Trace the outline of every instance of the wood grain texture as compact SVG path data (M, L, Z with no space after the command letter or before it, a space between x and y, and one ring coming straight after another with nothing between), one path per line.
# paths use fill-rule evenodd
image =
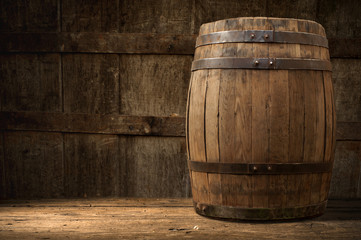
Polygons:
M318 0L318 4L317 21L325 27L328 37L336 37L349 38L360 37L361 33L355 29L359 28L361 21L359 17L360 7L357 0L338 1L336 0Z
M324 216L304 221L277 222L267 223L217 221L202 217L194 213L190 199L136 199L109 199L51 200L2 203L0 214L0 238L9 240L18 239L64 239L68 238L73 239L148 239L152 240L167 239L208 239L212 240L221 239L279 239L286 238L301 240L312 239L359 239L361 224L360 201L330 201Z
M120 113L127 115L143 115L165 116L174 115L185 116L187 92L189 83L191 58L190 56L166 56L144 55L120 55Z
M64 196L63 179L64 174L63 163L63 139L61 134L57 133L22 132L4 132L4 165L5 179L6 186L5 191L2 195L7 199L42 198L55 198Z
M0 130L17 130L53 132L88 133L116 134L133 135L148 135L171 136L185 136L184 122L185 118L176 116L168 117L138 116L127 116L115 114L83 114L71 113L29 112L0 112Z
M7 187L6 183L5 172L4 149L4 132L2 131L0 131L0 171L1 175L0 182L0 199L5 199L6 195L6 189Z
M361 122L337 122L336 125L336 140L349 140L360 141L361 139Z
M59 31L60 27L59 17L59 9L58 0L46 0L44 1L40 0L24 1L18 0L14 1L10 0L5 0L0 2L0 32L17 32L21 31L26 32L54 31Z
M332 154L334 135L334 115L332 84L329 72L306 70L265 70L223 69L200 69L193 72L189 107L192 112L192 107L196 109L195 118L190 117L188 121L190 154L197 157L190 160L197 161L204 161L203 152L207 151L206 160L208 163L208 151L213 159L209 162L217 162L217 154L221 163L295 163L332 161ZM318 173L268 175L264 174L233 175L223 173L219 179L217 173L208 173L208 187L201 178L203 171L192 171L192 187L197 194L194 198L198 212L205 215L224 217L222 210L201 210L208 202L224 207L263 208L278 208L304 206L323 202L328 193L330 173L324 176ZM319 47L311 48L301 48L300 44L274 43L224 43L196 48L195 59L231 57L266 57L305 58L329 60L328 51ZM202 25L199 33L204 34L217 31L250 29L301 32L308 32L314 34L325 35L324 29L315 22L305 20L268 18L238 18L213 22ZM208 85L202 86L204 79L209 77L219 85L218 98L209 96L208 90L217 95ZM202 116L203 106L212 109L210 119ZM215 139L217 126L218 128L218 145ZM208 72L217 72L216 78ZM218 118L214 118L214 112L219 113ZM215 106L208 107L208 100ZM207 94L203 98L203 88ZM198 194L204 188L203 195ZM207 199L206 191L211 197ZM202 126L205 118L205 127Z
M359 198L360 196L361 161L361 142L357 141L338 141L337 144L335 156L334 169L331 181L330 198L336 199L345 198Z
M146 116L129 116L114 114L88 114L66 113L34 112L0 112L0 130L7 130L43 131L56 132L69 132L115 134L138 135L152 135L185 137L185 118L177 116L164 117ZM246 121L240 127L244 126L243 130L238 130L246 134L236 135L236 141L241 141L241 148L237 149L236 156L246 161L252 158L247 157L250 148L250 144L247 140L247 132L251 130L246 127L251 125L250 120L246 118L250 118L251 105L250 100L246 97L252 92L246 91L240 95L247 98L243 103L245 104L242 116L245 118L239 121ZM337 122L336 137L336 141L345 141L350 140L357 141L361 140L361 122ZM289 159L295 162L302 161L303 143L303 137L301 138L290 138L290 146L300 146L289 152ZM290 136L295 135L303 134L303 131L297 123L291 123ZM207 131L207 143L218 140L218 129L212 133ZM218 154L218 147L207 149L207 158L214 159ZM293 88L303 90L299 85L292 84L293 100L298 93ZM209 127L211 124L210 113L208 113L207 121ZM211 111L218 111L217 105L210 104L214 109ZM214 91L209 84L208 91ZM302 118L292 117L291 113L290 119L300 119ZM297 129L293 129L292 124L297 125ZM290 108L296 115L297 111ZM248 77L236 78L239 79L245 79ZM247 85L244 89L250 89ZM298 111L301 116L304 113ZM212 100L208 98L208 103ZM235 99L240 104L240 100ZM89 123L84 126L84 122ZM234 126L238 129L238 125ZM238 83L237 86L242 86ZM209 92L209 95L214 94ZM237 124L242 124L237 121ZM296 144L291 144L296 141Z
M180 0L152 0L148 1L136 0L137 1L129 0L120 1L120 32L166 33L186 34L193 33L192 18L192 1L188 0L178 1Z
M119 187L118 182L120 158L118 147L118 137L113 135L79 134L64 134L64 193L65 197L88 197L111 196L119 196Z
M42 131L39 135L45 131L68 132L86 132L108 134L122 134L174 136L184 136L182 121L185 114L185 93L188 82L196 32L202 23L231 17L248 16L266 16L302 18L319 21L325 27L330 43L330 51L334 69L333 77L338 121L337 139L357 141L361 140L360 114L359 59L339 59L347 57L360 58L359 5L357 1L315 0L284 2L270 0L242 1L187 0L183 1L84 1L72 2L67 0L27 1L5 1L0 2L0 84L0 110L13 113L1 113L0 125L5 126L2 130ZM325 54L312 47L291 48L283 46L272 53L279 54L300 52L301 56L316 58L328 58ZM303 22L297 25L299 31L323 32ZM219 56L231 55L236 52L226 45L225 49L213 54ZM290 119L290 129L303 136L297 122ZM290 88L290 93L295 95L295 101L304 101L305 96ZM342 192L343 182L333 181L335 192ZM117 55L108 53L164 54L167 56L143 55ZM245 44L237 48L237 56L246 56ZM247 22L229 23L226 30L234 29ZM244 141L250 132L235 137L235 142ZM297 158L299 149L290 150L288 155ZM235 125L235 130L249 131L249 128ZM246 160L247 156L239 151L236 156ZM61 57L59 53L63 53L64 73L61 69ZM64 99L62 99L62 73L64 77ZM298 198L296 193L288 202L295 203ZM212 154L212 148L207 148L207 161ZM251 102L240 108L249 111ZM63 107L67 113L58 115L52 112L61 112ZM78 53L104 53L86 56ZM275 187L279 186L277 180L270 183ZM291 141L299 143L304 139L298 138ZM293 111L302 114L301 109L289 109ZM174 113L180 117L164 117ZM320 148L316 146L315 151L320 156ZM171 56L167 54L178 54L190 56ZM289 188L297 189L297 185L292 187L288 179ZM291 29L296 27L294 23L287 26ZM203 49L202 56L210 53ZM217 27L225 29L220 22ZM211 121L206 117L206 126ZM242 100L248 96L240 94ZM244 122L250 121L245 115ZM208 84L209 95L212 89ZM301 89L305 86L297 83ZM155 117L143 117L148 114ZM251 74L243 77L252 78ZM245 149L252 149L246 144ZM16 111L33 111L25 113ZM232 179L234 185L240 186ZM74 52L76 57L70 57ZM236 110L236 115L242 115ZM208 175L208 181L213 178Z
M3 32L0 38L0 52L9 52L13 53L26 52L31 53L35 52L52 53L67 53L71 52L76 53L110 53L149 54L165 54L188 55L194 54L194 49L197 35L191 34L152 33L141 33L89 32L40 32L36 33L30 32ZM361 50L360 46L361 38L328 38L331 58L361 58ZM317 46L300 45L302 56L314 58L320 52ZM280 49L272 55L282 55ZM328 49L321 49L322 52ZM212 46L202 46L206 48Z
M249 0L242 2L236 0L226 1L208 0L204 1L196 0L195 5L194 19L195 33L198 33L199 28L202 24L219 20L223 19L240 17L255 16L263 16L267 15L265 9L266 4L266 0L259 0L253 1Z
M360 77L361 65L361 60L357 59L332 59L333 71L332 78L334 86L335 94L336 111L337 115L337 121L352 122L361 122L361 81Z
M155 198L169 196L175 198L190 197L189 177L186 159L186 147L184 138L164 137L124 137L119 138L119 151L120 156L119 163L119 184L120 196L127 197L140 197Z
M236 162L234 149L238 148L237 147L234 134L230 134L235 132L235 97L237 70L231 69L229 70L223 70L220 72L219 83L219 116L218 123L219 121L219 161L223 163L232 163ZM227 174L220 174L221 186L221 192L222 204L230 206L235 205L240 195L239 191L242 185L238 180L239 180L238 176L231 176ZM227 51L224 47L222 51Z
M361 56L361 39L359 38L344 38L339 37L335 38L328 38L330 51L330 55L334 58L360 58Z
M5 54L0 56L0 96L0 105L2 111L49 111L56 112L61 111L62 104L60 70L60 56L57 54Z
M37 33L18 32L14 33L2 33L0 37L0 52L31 52L57 53L61 52L66 53L70 52L75 53L131 53L135 54L139 53L152 54L167 54L190 55L194 54L194 48L196 36L192 34L167 34L145 33L132 33L76 32L45 32Z
M332 161L332 156L333 154L332 150L333 122L333 114L332 93L333 90L332 87L331 73L327 72L324 72L323 75L325 94L325 118L326 122L325 131L325 149L324 162L328 162Z
M267 0L267 11L266 9L267 16L274 17L291 18L306 19L315 20L317 16L317 8L318 0L296 1L284 1L280 2L276 0Z
M63 65L63 72L64 112L71 113L87 113L104 114L119 113L119 57L115 54L100 55L86 54L65 54L62 59Z
M271 160L269 155L270 147L270 101L272 100L270 96L270 71L256 71L258 70L252 72L252 83L251 87L252 91L252 133L251 137L252 155L252 163L267 163ZM258 176L251 176L252 196L252 207L257 208L262 207L269 208L269 181L270 177L266 175L262 175ZM253 43L252 46L252 55L255 57L269 57L269 44ZM250 22L250 28L258 30L270 27L269 22L263 19L256 19Z
M79 1L63 0L61 1L62 27L62 31L67 32L118 32L119 28L119 0L93 1L89 1L83 0Z
M207 79L207 90L205 98L205 127L207 131L205 133L205 141L207 145L206 152L207 162L220 162L219 147L219 120L218 122L219 114L219 103L220 83L218 80L221 74L220 70L210 70ZM209 194L209 198L210 202L217 204L222 204L222 195L220 194L222 190L221 176L218 174L214 174L208 173Z
M316 21L323 25L329 38L333 38L342 36L342 38L357 38L361 36L357 30L360 23L359 13L360 9L357 0L340 1L334 0L323 0L291 1L261 0L253 1L249 0L241 2L233 0L231 1L222 1L209 0L205 1L195 1L195 31L201 26L201 24L218 20L223 19L239 17L258 16L264 16L282 18L289 18L306 19Z
M207 89L207 85L208 71L199 71L192 74L192 88L190 96L189 113L188 117L189 119L189 130L188 135L190 158L189 160L196 161L205 162L207 161L205 135L204 137L205 129L205 98ZM207 173L195 172L191 172L192 189L192 193L195 197L195 201L209 203L209 186L207 177Z

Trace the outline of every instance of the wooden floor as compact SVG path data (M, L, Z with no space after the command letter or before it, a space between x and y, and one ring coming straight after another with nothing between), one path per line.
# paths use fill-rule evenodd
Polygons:
M0 201L0 239L131 239L241 239L305 239L309 240L320 239L361 239L361 201L329 201L327 212L323 216L313 219L288 222L233 222L211 219L200 216L195 213L190 199L80 199L76 200L52 200L30 201Z

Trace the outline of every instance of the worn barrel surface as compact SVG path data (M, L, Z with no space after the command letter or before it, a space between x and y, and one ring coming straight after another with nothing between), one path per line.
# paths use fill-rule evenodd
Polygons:
M324 29L319 23L306 20L257 17L259 18L237 18L217 21L202 25L197 40L188 95L186 133L187 137L188 163L190 171L193 199L196 212L205 216L220 218L260 220L288 219L318 216L323 213L326 207L332 169L335 145L335 108L328 45Z

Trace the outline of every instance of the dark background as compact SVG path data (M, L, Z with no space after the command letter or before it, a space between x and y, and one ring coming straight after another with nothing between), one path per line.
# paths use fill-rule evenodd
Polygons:
M191 197L186 161L184 129L185 106L196 35L202 23L234 17L259 16L299 18L317 21L324 26L329 39L337 112L337 143L335 161L330 193L330 198L361 198L361 6L357 0L294 0L290 1L260 0L147 0L123 1L119 0L93 1L49 0L8 1L0 0L0 198L7 199L114 196L131 197Z

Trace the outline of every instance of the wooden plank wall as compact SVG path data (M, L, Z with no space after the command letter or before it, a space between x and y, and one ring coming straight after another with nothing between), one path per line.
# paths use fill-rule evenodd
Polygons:
M196 36L201 23L234 17L247 16L261 16L301 18L315 20L325 27L330 44L338 121L335 165L330 194L330 198L361 198L361 55L361 10L357 0L298 0L294 1L252 0L241 1L235 0L112 0L106 1L32 0L28 1L0 1L0 198L41 198L115 196L130 197L190 197L190 190L185 151L184 122L187 92Z

